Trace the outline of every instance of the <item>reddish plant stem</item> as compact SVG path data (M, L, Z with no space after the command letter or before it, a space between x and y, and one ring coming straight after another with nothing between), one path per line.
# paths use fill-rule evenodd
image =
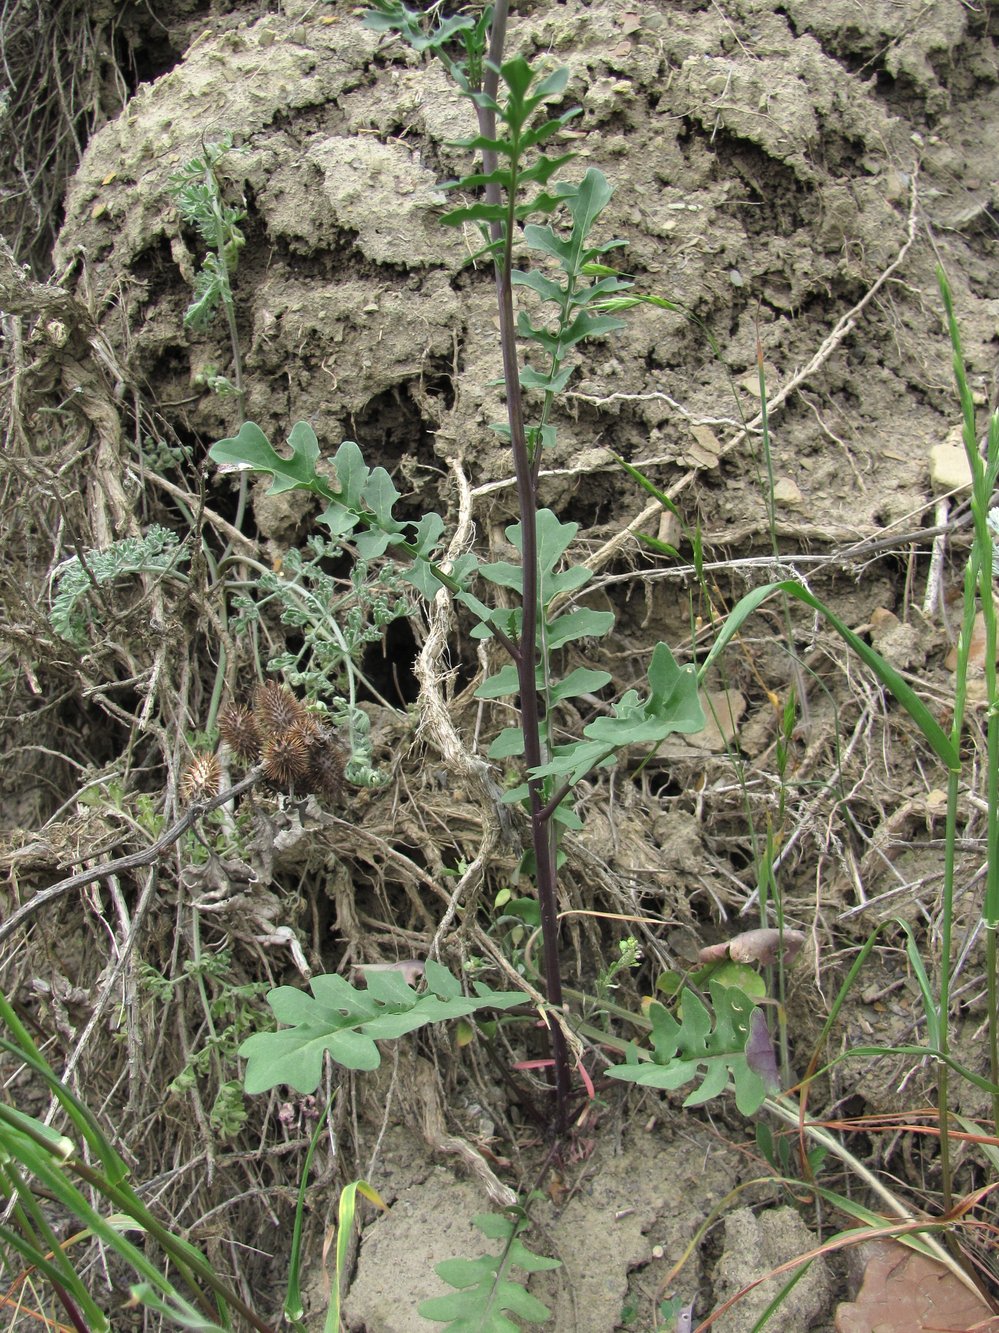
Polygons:
M527 443L519 372L512 278L518 159L510 157L512 178L506 202L506 220L490 224L491 241L504 243L494 260L504 380L522 535L523 619L519 650L514 658L518 673L525 763L529 770L544 763L541 740L544 712L537 688L538 634L537 460L531 458ZM547 1002L557 1011L563 1008L558 939L556 851L552 813L546 808L541 780L528 779L531 830L542 931L542 954ZM556 1140L563 1138L568 1128L570 1081L568 1050L563 1031L557 1021L550 1021L555 1099L552 1133ZM483 76L483 92L495 102L505 42L509 0L497 0L493 14L488 59ZM490 108L477 106L480 134L486 139L496 139L496 115ZM490 175L499 167L496 153L486 148L483 152L483 173ZM504 203L498 183L485 186L487 203Z

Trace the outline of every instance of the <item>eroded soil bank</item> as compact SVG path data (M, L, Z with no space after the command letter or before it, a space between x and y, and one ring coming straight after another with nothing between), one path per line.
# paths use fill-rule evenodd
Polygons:
M170 179L208 143L233 138L222 172L227 199L247 214L232 290L247 414L277 443L306 419L329 454L347 437L390 472L411 518L434 508L499 559L517 508L506 449L489 426L503 416L493 284L473 234L440 228L444 181L468 169L469 115L440 71L363 27L351 4L290 0L280 5L158 5L155 17L87 12L92 47L123 73L69 182L52 266L66 297L4 271L7 335L4 689L7 696L4 863L12 908L83 864L143 849L176 814L176 781L212 712L216 681L240 698L266 659L301 650L302 630L266 611L252 634L226 623L217 574L195 550L181 577L110 585L76 644L55 634L48 611L63 562L159 523L186 540L200 528L213 561L246 560L244 582L284 568L313 530L319 507L297 492L271 498L256 484L240 542L235 481L207 465L207 447L238 429L237 405L210 385L235 370L222 320L196 335L183 325L203 249L180 218ZM623 329L591 344L557 414L557 444L543 466L543 502L579 526L578 553L596 572L588 603L617 613L615 636L578 658L633 688L661 638L685 661L707 650L710 627L751 585L795 574L900 671L946 726L953 700L952 642L967 540L956 528L931 579L927 530L940 518L930 459L960 421L934 266L944 264L954 292L972 391L983 409L996 397L999 102L994 11L955 0L909 5L831 0L617 3L516 4L509 47L570 69L572 179L596 165L616 187L603 224L636 288L683 308L632 310ZM38 911L12 942L3 978L53 1039L49 1056L119 1128L138 1178L155 1180L159 1205L269 1306L279 1306L292 1202L314 1109L304 1101L218 1100L238 1069L217 1028L244 1035L255 982L304 984L308 974L425 956L465 868L484 866L470 905L442 939L442 960L456 968L520 963L523 942L490 905L514 877L524 830L505 833L472 764L507 718L471 697L487 665L462 620L451 621L438 673L457 752L418 703L414 659L428 632L416 605L364 649L372 764L385 780L325 809L262 795L218 856L171 851L152 894L146 870ZM631 930L645 957L614 997L632 1006L705 945L756 924L768 830L786 924L807 936L785 995L791 1070L801 1076L846 970L875 926L903 917L930 966L939 949L944 769L825 622L773 606L749 623L709 684L717 716L706 731L633 756L583 794L584 829L566 836L562 888L569 984L586 991ZM734 1107L684 1113L678 1096L626 1094L605 1080L537 1214L532 1246L564 1264L531 1284L563 1333L655 1328L657 1300L676 1294L703 1319L738 1290L840 1225L770 1183L730 1192L769 1171ZM508 1190L529 1187L544 1153L520 1105L482 1053L441 1032L411 1040L374 1075L346 1081L310 1195L309 1242L316 1267L341 1184L361 1174L394 1206L365 1230L346 1311L353 1333L422 1330L416 1301L443 1291L433 1263L484 1249L469 1220ZM828 1054L926 1037L900 928L887 927L841 1014ZM984 1076L982 947L974 936L985 831L980 772L962 796L956 1037L962 1062ZM933 1070L903 1056L845 1061L811 1089L810 1112L833 1117L912 1110L934 1097ZM940 1177L933 1138L872 1132L848 1142L917 1205L932 1207ZM767 1327L829 1329L864 1268L820 1259ZM764 1286L711 1326L749 1331L777 1288ZM677 502L685 532L622 471L617 454ZM762 452L757 343L770 404L772 477ZM962 1193L986 1182L984 1160L968 1150L957 1162ZM986 1114L985 1094L957 1079L953 1105L969 1117ZM680 561L653 558L628 528L676 544ZM312 1327L322 1326L322 1278L315 1276ZM644 919L618 925L579 914L597 911ZM784 777L776 742L789 705ZM703 542L699 583L689 534Z

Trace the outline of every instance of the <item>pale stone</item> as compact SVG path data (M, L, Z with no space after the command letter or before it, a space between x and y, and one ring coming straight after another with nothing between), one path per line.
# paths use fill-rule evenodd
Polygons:
M716 1321L718 1333L742 1333L763 1323L762 1315L788 1279L780 1265L789 1265L796 1257L814 1248L814 1240L797 1211L786 1206L755 1213L747 1207L728 1213L724 1225L724 1249L715 1271L715 1299L721 1304L727 1297L740 1297L733 1308ZM828 1316L834 1280L822 1255L816 1257L801 1280L788 1293L766 1322L769 1333L800 1333ZM772 1271L777 1274L759 1285L752 1285Z
M682 530L677 516L669 511L664 509L660 515L657 539L665 545L677 548L682 536Z
M756 398L760 398L761 394L758 369L754 367L752 371L738 381L739 385ZM773 392L779 378L777 369L772 363L764 363L764 380L768 398Z
M700 424L691 424L690 431L694 442L688 445L683 456L683 461L690 467L710 470L717 467L721 453L722 447L717 437L710 427Z
M970 465L964 448L943 442L932 447L930 451L930 475L932 487L935 493L940 494L956 491L970 490L972 483Z
M775 481L773 491L773 498L776 503L792 507L802 504L804 498L800 489L793 479L783 476Z

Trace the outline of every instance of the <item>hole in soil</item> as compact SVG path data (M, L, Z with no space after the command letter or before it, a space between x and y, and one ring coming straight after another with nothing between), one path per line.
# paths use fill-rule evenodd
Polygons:
M417 700L418 684L413 670L418 648L412 628L406 619L397 619L388 625L381 641L368 646L362 658L361 670L366 681L383 698L396 707L405 707ZM374 696L362 681L358 690L358 699L363 702L374 702Z
M159 236L155 242L142 250L135 258L131 266L132 275L135 283L143 292L146 299L152 298L175 285L176 268L171 254L169 241L163 236Z
M463 656L457 643L453 640L448 642L448 655L446 659L454 673L454 686L456 695L469 687L478 675L478 663L473 656Z
M598 525L613 515L613 506L616 498L614 490L605 475L585 479L567 504L560 509L559 517L564 522L576 522L584 530Z
M7 810L20 811L24 793L30 789L37 804L33 818L43 821L55 813L80 785L80 765L86 765L96 772L115 767L130 740L127 728L94 704L67 698L63 705L48 713L45 723L45 745L43 749L35 749L41 717L25 709L10 733L16 744L23 744L29 748L5 753L0 792L3 808L0 817L0 829L20 825L24 815L18 813L11 822ZM132 691L119 691L112 696L123 708L136 711L141 704ZM162 775L158 768L152 780L154 790ZM141 773L143 760L140 756L134 772ZM150 780L142 777L139 783L148 788Z
M434 433L443 414L451 409L455 401L453 371L449 360L438 358L433 362L428 362L423 375L413 384L398 384L372 398L351 420L352 436L359 444L369 467L382 466L391 474L403 498L396 504L395 513L399 519L418 518L437 505L437 476L443 472L434 450Z
M114 30L113 43L115 62L130 96L134 94L142 83L151 82L171 70L181 59L183 52L173 42L171 33L150 8L145 16L146 20L141 26L119 26ZM195 13L207 14L210 5L203 2Z
M650 791L654 796L662 798L679 798L685 796L689 790L685 777L674 774L672 769L658 769L651 766L648 771L648 786Z
M359 443L366 460L372 466L379 464L390 471L404 456L421 453L432 455L429 433L418 408L402 386L397 385L373 397L358 414L352 415L351 424L354 437Z
M813 221L818 204L814 193L801 183L791 170L774 161L755 145L721 130L714 138L718 178L728 180L735 176L745 182L747 198L738 211L748 236L788 236Z
M435 358L424 368L423 383L423 390L430 399L439 399L444 410L451 411L456 401L454 369L450 360Z

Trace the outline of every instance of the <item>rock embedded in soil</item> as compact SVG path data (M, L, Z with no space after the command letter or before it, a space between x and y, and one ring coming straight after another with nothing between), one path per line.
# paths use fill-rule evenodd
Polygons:
M945 441L933 446L930 451L930 475L933 491L937 494L970 490L972 483L970 463L964 448Z
M749 1208L738 1209L726 1216L724 1250L715 1272L715 1308L769 1271L815 1248L816 1240L793 1207L781 1207L756 1214ZM803 1333L829 1314L832 1285L826 1261L819 1255L766 1324L768 1333ZM790 1270L753 1288L715 1323L718 1333L749 1333L767 1307L791 1276Z
M487 1199L469 1183L460 1180L444 1169L435 1169L425 1181L402 1190L387 1213L365 1231L357 1273L343 1306L348 1329L365 1329L369 1333L417 1333L421 1330L440 1329L440 1324L422 1318L415 1312L420 1301L453 1291L434 1272L435 1265L449 1258L473 1258L490 1251L491 1242L473 1226L473 1217L491 1209Z
M509 459L487 427L502 414L490 275L466 263L477 237L439 228L440 182L469 168L469 154L455 145L475 128L439 69L363 27L351 5L304 5L226 28L208 23L173 69L136 90L122 113L93 136L68 192L56 265L85 254L88 289L111 301L103 327L132 375L165 403L181 403L179 426L203 440L232 432L230 409L208 393L191 394L198 366L227 354L221 328L195 339L180 327L199 244L179 224L168 180L208 140L231 131L238 147L226 163L226 189L248 205L247 238L233 282L245 349L248 415L278 441L297 418L309 419L330 451L347 435L391 469L406 455L432 466L461 447L475 485L509 477ZM948 70L976 71L974 17L956 0L937 0L914 30L885 6L758 4L732 20L708 7L625 20L613 7L570 0L513 16L510 48L547 52L571 71L567 97L583 107L570 177L596 165L616 187L600 236L626 240L621 259L640 287L685 305L724 336L717 361L681 314L639 309L584 360L582 385L601 406L562 416L553 468L571 468L575 455L598 441L635 460L655 454L668 468L710 472L720 521L760 526L760 488L743 484L747 449L728 460L733 380L746 384L749 416L755 409L757 336L763 340L769 393L806 361L904 243L918 133L932 149L919 174L929 206L965 177L986 178L990 157L969 130L989 121L983 92L952 101L944 144L931 142L924 112L949 96ZM847 522L861 535L925 502L924 456L911 442L941 438L939 402L912 388L945 381L949 358L935 303L929 250L892 290L888 324L873 309L807 384L809 409L792 399L773 441L780 477L809 459L807 496L786 498L827 531ZM950 239L966 350L976 370L995 324L995 305L974 286L972 233ZM596 496L600 522L632 516L635 488L624 480ZM545 504L576 503L583 481L574 473L559 490L546 478ZM892 78L911 80L907 102L873 79L880 58ZM885 485L883 446L898 440L900 459Z

